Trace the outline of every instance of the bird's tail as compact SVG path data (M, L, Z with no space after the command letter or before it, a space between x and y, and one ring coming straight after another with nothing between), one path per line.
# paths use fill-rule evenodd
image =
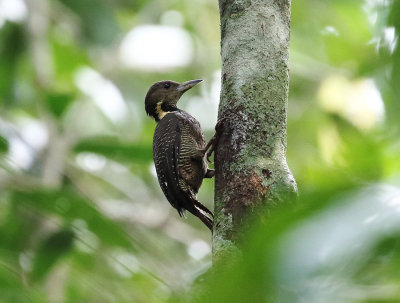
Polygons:
M213 232L213 223L212 219L205 215L200 211L198 211L198 215L195 215L211 230L209 231Z
M213 215L211 211L206 207L199 202L194 196L190 197L192 201L193 208L188 209L188 211L197 217L209 228L212 233L213 230L213 221L212 219Z
M214 217L212 212L205 206L195 199L194 200L193 202L196 207L197 208L205 212L211 216L212 218Z

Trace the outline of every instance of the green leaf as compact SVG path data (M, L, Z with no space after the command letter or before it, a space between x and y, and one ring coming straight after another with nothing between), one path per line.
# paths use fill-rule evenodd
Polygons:
M0 136L0 153L6 153L8 150L9 146L8 142L4 137Z
M54 34L55 37L52 38L51 42L53 58L54 58L54 68L57 79L61 82L69 84L73 88L75 87L74 80L75 71L80 67L85 66L89 66L91 65L87 57L87 49L78 46L73 38L66 34L61 37Z
M71 250L72 245L74 237L74 233L69 229L63 229L54 233L47 238L43 242L36 253L33 263L32 271L30 277L33 283L42 280L48 273L61 257Z
M119 29L114 17L113 10L109 6L107 2L103 0L60 0L62 3L73 11L80 17L82 24L83 35L92 42L94 43L106 45L112 43L119 33Z
M353 178L358 178L359 180L370 181L378 180L382 178L383 170L383 149L386 147L384 143L376 138L363 133L350 123L339 116L335 115L331 115L331 117L334 121L337 128L344 143L340 150L346 168Z
M7 21L0 31L0 102L11 103L14 99L14 87L18 61L25 48L25 34L22 26Z
M75 96L72 94L51 92L47 94L46 98L46 102L47 106L52 113L58 118L62 116L62 115L68 107L73 101Z
M74 151L78 153L81 152L91 152L103 155L107 157L123 160L135 162L152 162L152 150L151 145L147 144L139 143L126 143L119 140L115 138L109 137L96 137L81 141L75 146Z
M17 191L13 193L13 201L20 204L22 203L42 213L50 215L56 215L63 220L65 224L69 224L77 219L81 219L86 223L89 230L97 235L101 242L107 245L124 247L129 249L133 248L132 243L132 239L125 233L123 229L106 217L98 210L94 206L91 201L79 195L70 188L66 187L61 190L55 190L37 189L32 192Z

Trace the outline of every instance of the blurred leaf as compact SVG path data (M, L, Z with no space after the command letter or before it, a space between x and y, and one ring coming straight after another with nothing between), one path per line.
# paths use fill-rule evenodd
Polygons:
M376 186L365 190L354 190L344 193L332 186L329 191L318 191L300 196L297 206L293 207L289 203L274 210L268 215L268 219L255 225L245 234L240 256L225 256L214 264L213 272L206 276L200 291L196 286L194 292L179 298L173 298L168 302L269 302L274 303L327 302L397 302L400 294L398 269L400 263L398 229L398 213L393 213L397 206L394 202L399 200L385 200L400 190L396 187L393 192L385 187ZM349 223L356 230L349 230L350 238L340 232ZM374 212L380 218L367 224L363 219L369 219ZM315 256L310 255L310 259L304 258L306 253L316 249ZM355 237L358 241L349 246L349 241L354 241ZM368 201L363 210L365 200L367 196Z
M34 258L33 263L32 271L30 277L33 282L36 282L44 278L47 274L61 257L67 253L71 249L74 237L74 233L68 229L64 229L56 232L51 235L41 243L41 245L37 251Z
M106 0L60 0L64 5L68 7L78 15L82 23L83 34L90 42L105 45L110 44L115 40L119 33L119 29L114 17L113 11Z
M358 68L363 67L365 61L370 66L373 61L371 57L376 57L375 46L368 42L373 38L370 30L370 26L366 13L360 8L365 4L362 0L342 1L340 0L331 2L333 13L328 15L330 20L323 20L323 22L337 30L337 34L325 34L324 38L326 45L326 50L331 62L338 66L343 65L348 65L350 61L354 64L359 64Z
M0 136L0 153L4 153L8 151L9 146L8 142L4 137Z
M11 265L11 263L5 262L5 261L1 255L0 264L0 297L1 299L1 294L5 294L3 293L8 289L12 288L16 288L21 285L19 280L18 273Z
M388 25L394 26L397 43L392 55L392 64L390 84L391 84L390 91L390 96L386 101L390 107L388 113L389 117L393 119L397 126L398 124L398 117L400 113L400 76L400 45L399 41L400 33L400 1L392 1L390 13L388 23Z
M55 93L51 92L46 95L46 104L49 109L56 117L60 118L65 111L68 107L74 100L75 95L64 93L66 94L60 93Z
M130 9L134 11L138 11L150 1L146 0L119 0L121 7L122 5L125 10L128 9Z
M386 238L382 238L371 250L370 254L367 255L366 258L362 259L362 263L354 275L356 280L360 283L367 284L372 284L378 281L382 284L389 283L394 283L398 284L400 280L399 272L400 268L400 234L394 234Z
M104 244L121 246L129 249L133 248L131 239L118 225L107 218L95 208L89 200L79 195L69 188L65 188L62 190L44 190L38 189L32 192L15 191L13 195L13 201L20 204L22 203L37 211L53 215L57 215L67 223L71 223L77 219L82 219L87 225L89 230L96 234Z
M91 152L103 155L107 157L124 160L131 162L145 162L147 163L152 161L152 150L150 144L136 143L126 143L117 139L110 137L96 137L80 141L75 147L74 151L78 153L81 152Z
M360 180L371 181L379 180L382 176L383 172L383 150L385 146L384 142L380 142L375 138L363 133L350 123L344 119L337 115L331 115L338 129L344 144L341 148L342 161L344 161L349 174L353 177L359 178Z
M54 64L56 76L59 81L65 84L69 84L72 88L76 88L73 82L76 70L80 67L85 66L90 66L90 62L87 56L87 50L83 48L79 47L73 39L73 37L69 37L68 33L61 32L63 33L56 32L51 42L53 55L54 59Z
M23 251L26 249L30 239L40 223L38 222L38 218L35 216L19 203L12 203L12 195L10 194L5 197L6 203L2 206L1 213L2 217L0 228L0 247L3 257L6 255L8 264L11 264L10 260L14 258L14 262L18 262L18 256L14 251Z
M16 261L15 255L16 255L15 251L6 251L3 247L0 251L0 302L38 302L29 297L29 294L26 288L21 279L20 265Z
M14 23L6 22L0 32L0 97L2 102L10 103L14 97L14 88L17 66L19 58L25 49L25 33L22 26Z
M400 2L396 1L392 1L390 7L390 14L388 18L388 25L394 26L396 28L396 32L398 36L400 33Z

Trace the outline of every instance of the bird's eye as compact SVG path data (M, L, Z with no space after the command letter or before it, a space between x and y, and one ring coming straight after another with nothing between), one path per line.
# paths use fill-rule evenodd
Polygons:
M164 86L165 89L169 89L171 86L171 84L169 83L165 83Z

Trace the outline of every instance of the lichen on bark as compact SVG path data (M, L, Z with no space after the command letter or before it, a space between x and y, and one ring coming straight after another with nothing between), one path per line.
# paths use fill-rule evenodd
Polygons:
M286 128L289 73L288 59L289 51L290 0L219 0L221 23L222 88L218 119L227 118L224 123L215 156L216 179L215 194L215 219L213 239L213 251L214 257L220 256L226 250L230 250L240 241L245 216L254 211L260 205L271 205L280 203L286 196L297 192L296 184L286 162Z

